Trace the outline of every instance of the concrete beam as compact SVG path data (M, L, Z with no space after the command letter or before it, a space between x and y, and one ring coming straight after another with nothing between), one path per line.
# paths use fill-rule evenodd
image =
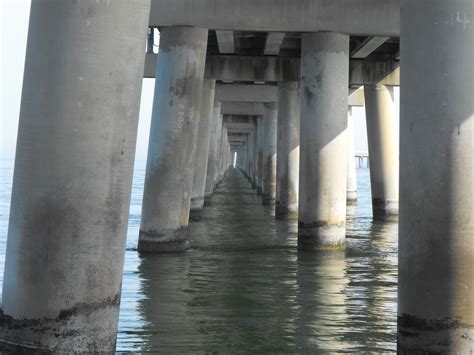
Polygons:
M351 89L350 92L348 99L348 106L351 106L364 107L365 103L364 96L364 91L362 87L361 88L355 89Z
M263 115L263 104L254 102L230 102L224 101L221 105L221 111L223 114L236 115Z
M400 0L319 0L305 1L283 0L192 0L152 0L152 8L150 18L150 26L161 26L182 25L202 27L211 29L249 31L286 32L307 32L330 31L356 35L399 36Z
M358 59L363 59L367 57L373 52L390 38L390 37L369 36L357 47L353 50L351 54L351 58Z
M219 101L226 101L249 102L277 102L277 86L273 85L263 85L241 84L216 84L216 92L215 99Z
M234 45L234 38L233 31L226 31L216 30L216 35L218 44L219 52L223 54L232 54L235 52Z
M266 57L211 55L206 60L205 78L226 81L276 82L281 81L300 81L300 58ZM349 86L361 86L365 84L381 84L395 86L400 85L399 76L399 61L394 60L392 56L384 55L372 55L363 60L359 59L350 59ZM144 77L151 78L155 78L156 64L156 54L148 53L146 56Z
M254 130L255 126L254 124L248 123L238 123L226 122L224 124L227 129L227 131L230 135L230 133L235 133L246 134L250 133ZM233 136L231 137L236 137L234 136Z
M264 52L265 55L278 55L280 50L281 45L285 36L285 32L271 32L267 34L267 35L265 43Z

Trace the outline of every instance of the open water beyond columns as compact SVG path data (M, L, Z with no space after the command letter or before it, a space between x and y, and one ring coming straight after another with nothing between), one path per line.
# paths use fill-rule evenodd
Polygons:
M145 164L138 163L135 168L121 304L117 351L176 353L214 352L223 353L263 352L268 353L380 352L396 352L397 242L397 224L373 222L371 215L369 174L368 169L358 169L359 205L348 210L347 246L345 251L337 252L303 253L297 251L297 221L275 221L271 207L261 206L261 200L238 169L230 169L211 200L212 204L205 207L203 221L189 223L190 244L187 253L172 255L139 255L136 250L140 218ZM3 266L10 197L12 168L2 164L0 175L0 249L1 271Z

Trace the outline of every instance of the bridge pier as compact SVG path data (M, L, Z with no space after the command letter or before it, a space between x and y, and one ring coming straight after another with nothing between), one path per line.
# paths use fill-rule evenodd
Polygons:
M193 182L190 207L190 218L198 218L201 211L204 205L205 187L208 164L211 131L212 127L215 89L215 80L205 79L203 85L201 106L199 119L198 132L194 165Z
M263 128L263 133L264 137L263 148L263 180L262 203L264 205L271 205L275 204L276 192L276 164L277 122L278 103L264 103Z
M301 83L301 121L299 215L298 234L298 248L303 249L332 249L344 246L345 237L347 167L347 145L346 140L348 93L349 37L346 35L327 32L302 34Z
M257 195L262 195L263 189L263 153L264 137L263 116L258 116L256 121L257 125Z
M354 135L354 130L352 114L352 109L350 106L348 111L347 132L347 194L347 205L353 205L357 204L357 182L356 165L355 158Z
M398 351L402 353L452 353L465 354L472 353L474 337L474 225L473 213L474 133L473 91L474 75L474 24L472 20L472 0L421 0L415 1L401 0L401 49L403 66L401 83L400 177L399 274L398 301Z
M277 162L276 191L277 189L275 216L278 219L297 219L298 213L299 171L300 120L299 82L278 82L278 97Z
M186 234L189 216L198 125L201 104L208 29L174 26L161 29L160 44L157 66L157 73L147 162L138 250L142 252L152 253L184 251L186 246Z
M4 353L73 353L114 353L118 319L125 246L138 118L141 84L144 62L144 46L151 2L119 0L109 3L52 1L31 3L27 48L11 204L0 318L0 350Z
M205 192L205 200L213 193L214 189L214 185L217 173L217 156L218 138L218 134L221 130L222 122L221 105L221 101L214 101L213 113L210 140L209 146L208 165L206 173Z
M370 162L370 169L372 200L373 219L394 220L398 219L398 202L399 166L398 151L397 147L398 143L395 138L395 124L393 104L393 89L382 85L365 85L364 90L366 110L367 132Z

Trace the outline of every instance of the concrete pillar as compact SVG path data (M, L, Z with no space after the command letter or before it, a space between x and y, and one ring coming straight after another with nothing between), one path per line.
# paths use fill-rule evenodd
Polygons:
M262 195L263 189L263 149L264 137L263 120L263 116L257 116L257 195Z
M216 166L217 144L217 134L220 128L219 128L222 123L221 112L221 101L214 101L213 110L213 114L211 131L209 148L208 163L206 174L205 191L205 198L211 195L214 189L214 182L216 174Z
M396 137L394 112L393 103L393 90L383 85L366 85L364 89L366 112L368 145L369 149L370 169L373 215L374 219L396 220L398 216L398 188L399 170L398 153Z
M264 140L263 149L263 180L262 203L264 205L270 205L275 204L276 192L276 159L277 161L276 152L277 128L277 119L278 103L264 103L263 128L263 142Z
M347 122L349 57L349 36L330 32L303 34L302 41L301 77L301 119L300 164L299 219L298 246L302 249L332 249L344 246L345 240L347 152L346 135Z
M158 253L163 252L177 252L185 250L193 176L198 125L201 101L207 40L207 29L173 26L162 28L160 39L160 49L157 62L157 76L154 99L142 209L142 214L138 250L142 252Z
M413 1L401 0L401 48L403 68L401 72L400 185L399 266L398 308L398 349L400 353L450 353L465 354L472 353L474 346L474 222L473 214L474 132L474 37L473 4L471 0L423 0Z
M300 122L299 82L278 82L278 101L277 146L277 175L276 179L277 189L277 194L275 215L276 219L297 219L298 215L299 169Z
M194 164L193 184L191 198L191 207L190 215L195 217L202 209L204 205L205 189L209 152L211 130L213 115L215 88L215 80L206 79L204 80L198 130L198 136L196 144L196 150Z
M357 178L356 169L355 154L354 133L352 113L352 109L350 106L348 110L347 133L347 191L347 205L353 205L357 204Z
M140 97L145 52L143 47L149 17L150 1L114 1L109 4L86 1L79 2L52 0L45 2L32 2L30 17L9 224L0 319L0 350L4 353L31 353L114 352L119 310L119 306Z
M253 148L254 146L252 160L253 164L252 167L253 171L252 182L252 189L257 189L258 184L257 183L258 179L257 174L258 176L258 134L256 122L257 121L253 120L254 124L254 128L252 133L253 143Z

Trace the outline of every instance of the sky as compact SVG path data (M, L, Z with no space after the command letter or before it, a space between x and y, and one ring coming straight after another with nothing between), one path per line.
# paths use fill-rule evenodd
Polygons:
M30 0L0 0L0 7L0 116L0 159L10 159L14 158L18 125L26 46L30 5ZM136 160L146 160L153 99L154 79L143 79L136 153ZM354 107L353 113L355 144L355 152L368 152L364 108ZM396 87L395 94L395 116L398 124L399 91Z

